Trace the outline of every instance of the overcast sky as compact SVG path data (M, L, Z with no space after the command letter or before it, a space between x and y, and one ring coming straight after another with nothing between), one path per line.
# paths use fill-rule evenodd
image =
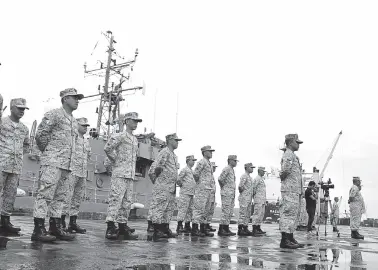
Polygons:
M376 124L378 57L378 3L374 1L318 1L313 3L301 1L189 1L185 3L176 1L64 1L59 3L50 1L3 1L0 5L0 78L1 92L8 107L11 98L25 97L30 107L23 120L30 127L34 119L39 123L45 110L59 106L59 91L73 86L86 95L98 93L96 85L103 84L103 78L93 77L84 78L83 63L87 62L89 68L98 67L97 59L106 63L106 39L101 33L111 29L117 42L114 47L127 60L133 57L135 49L140 49L130 85L141 85L144 81L147 85L145 96L140 92L127 96L121 112L137 111L144 120L136 132L153 130L159 138L176 131L176 112L178 117L177 134L184 139L177 150L181 166L185 165L185 156L193 154L200 159L200 148L208 144L216 149L213 160L218 164L217 177L226 163L227 155L236 154L241 162L236 169L238 183L245 163L252 162L258 166L279 167L282 153L279 149L286 133L297 133L304 142L298 153L305 170L311 172L316 163L321 170L339 130L344 131L324 178L332 178L337 188L331 191L331 196L343 196L342 211L344 211L353 176L360 176L363 181L363 194L367 207L367 216L378 218L378 208L374 207L377 190L375 183L378 173L378 129ZM78 117L88 117L92 126L96 126L98 101L85 100L74 114ZM278 198L280 181L267 178L267 198ZM220 204L219 185L216 200ZM157 102L154 115L155 93Z

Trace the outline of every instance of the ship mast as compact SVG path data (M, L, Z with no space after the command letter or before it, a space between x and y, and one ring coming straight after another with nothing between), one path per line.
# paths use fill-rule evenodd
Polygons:
M105 135L109 136L111 132L111 126L116 124L115 119L120 121L120 101L123 101L122 93L126 91L132 91L144 89L144 86L140 86L124 89L122 89L122 85L125 81L130 79L130 73L128 76L124 76L121 70L128 67L133 71L133 67L136 61L138 54L138 48L135 52L134 59L129 61L117 64L115 59L112 57L117 54L114 45L116 42L111 31L107 31L106 36L109 41L108 50L107 64L104 68L102 61L100 68L88 70L86 64L84 64L84 69L86 74L97 75L98 72L105 70L105 82L103 88L103 92L99 91L102 87L98 86L99 94L84 97L87 98L101 96L99 107L97 109L98 117L96 129L98 135ZM111 75L119 75L120 79L119 84L114 87L114 81L109 87Z

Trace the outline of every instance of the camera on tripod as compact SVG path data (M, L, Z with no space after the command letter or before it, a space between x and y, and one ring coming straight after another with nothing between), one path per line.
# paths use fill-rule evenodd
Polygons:
M325 191L324 192L328 191L329 193L329 189L334 189L334 184L332 184L331 179L330 177L327 182L328 183L323 183L322 181L321 185L321 189Z

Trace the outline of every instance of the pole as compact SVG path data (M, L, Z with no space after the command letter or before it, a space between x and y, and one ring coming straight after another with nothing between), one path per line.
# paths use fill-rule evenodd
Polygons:
M319 180L321 182L324 175L324 173L328 165L328 164L332 157L334 151L341 135L342 135L342 131L340 131L337 138L335 143L334 144L329 156L328 157L323 169L320 175Z

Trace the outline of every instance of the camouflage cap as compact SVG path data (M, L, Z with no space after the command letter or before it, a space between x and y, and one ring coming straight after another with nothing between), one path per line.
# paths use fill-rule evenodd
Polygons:
M79 99L80 100L84 98L84 95L82 94L78 94L76 89L74 88L68 88L60 92L60 98L63 98L67 96L77 96Z
M10 107L15 106L19 108L29 109L26 105L26 100L23 98L15 98L10 101Z
M212 152L216 150L212 149L210 145L207 145L201 148L201 152L207 151L211 151Z
M353 181L358 181L356 180L361 181L360 177L356 176L354 176L353 179Z
M186 161L191 160L195 161L198 160L194 158L194 155L190 155L186 157Z
M298 144L302 144L304 142L300 140L299 141L298 134L288 134L286 135L285 136L285 141L290 140L290 141L295 140Z
M259 165L258 170L266 172L265 167L260 166Z
M166 136L166 139L167 141L173 139L177 141L181 141L183 139L179 139L176 133L172 133L174 134L170 134Z
M125 118L122 118L126 121L127 119L131 119L136 121L138 122L142 122L142 119L140 119L138 113L134 112L128 112L130 113L126 113L123 117Z
M211 162L212 167L219 167L214 163L216 162Z
M229 160L239 161L237 159L237 156L235 155L229 155L228 157L228 161Z
M252 167L250 168L255 168L255 166L251 163L247 163L243 165L245 166L243 167L247 168Z
M84 118L78 118L76 119L79 125L84 126L90 126L88 123L88 119L83 117Z

